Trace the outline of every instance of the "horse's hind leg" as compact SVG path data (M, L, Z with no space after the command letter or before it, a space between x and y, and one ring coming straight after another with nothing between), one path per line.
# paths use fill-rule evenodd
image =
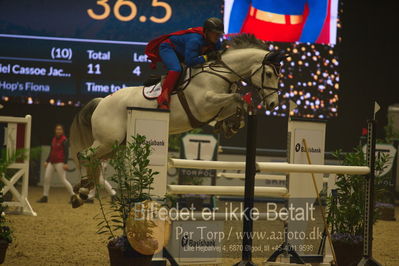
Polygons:
M78 195L74 195L72 202L72 207L76 208L83 205L83 200L86 200L88 197L89 191L94 188L95 183L97 182L100 174L101 168L101 164L100 159L112 151L112 145L100 143L100 142L95 140L92 146L85 150L79 157L80 165L86 169L86 175L82 177L80 184L77 184L74 188L75 193L78 193Z

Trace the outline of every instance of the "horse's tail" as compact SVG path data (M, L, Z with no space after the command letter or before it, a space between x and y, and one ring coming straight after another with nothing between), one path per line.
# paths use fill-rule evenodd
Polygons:
M70 130L70 138L71 154L74 161L79 167L78 153L89 147L93 144L94 139L92 134L92 130L91 119L93 113L99 103L103 98L94 98L83 107L75 116L72 123Z

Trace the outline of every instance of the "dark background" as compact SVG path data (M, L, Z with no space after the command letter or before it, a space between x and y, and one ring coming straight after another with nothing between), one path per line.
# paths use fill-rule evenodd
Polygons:
M332 151L340 148L348 151L358 144L362 128L366 126L366 121L370 115L373 100L377 100L381 107L381 111L377 114L378 126L377 137L383 137L383 128L387 122L387 109L389 105L399 102L399 88L396 78L399 74L399 65L398 46L395 41L398 30L398 18L399 10L396 6L394 1L380 1L376 2L355 0L343 0L342 25L342 41L340 45L340 98L338 108L338 117L327 121L326 151ZM74 116L79 109L74 107L59 107L42 104L38 105L26 105L5 103L5 108L0 111L0 115L23 116L30 113L33 117L32 145L48 145L52 137L54 124L59 122L65 125L67 130ZM286 149L287 118L279 117L268 117L259 115L258 138L258 148ZM230 140L221 140L222 145L245 147L245 130L241 130L239 134Z

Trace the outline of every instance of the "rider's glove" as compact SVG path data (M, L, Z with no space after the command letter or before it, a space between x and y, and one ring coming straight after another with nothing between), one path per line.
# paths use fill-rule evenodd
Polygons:
M220 57L219 53L216 51L211 51L207 53L206 56L206 61L211 61L219 59Z

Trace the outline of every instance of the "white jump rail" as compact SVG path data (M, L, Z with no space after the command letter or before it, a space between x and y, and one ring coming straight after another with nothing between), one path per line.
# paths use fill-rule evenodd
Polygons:
M31 120L31 116L29 115L24 116L26 117L14 117L4 116L0 116L0 122L3 123L29 123Z
M169 167L180 168L184 168L205 169L230 170L245 170L245 162L235 162L213 161L194 160L180 159L174 159L170 158L168 162L169 166Z
M360 175L364 175L370 173L370 168L365 166L349 166L327 165L316 165L300 164L278 163L257 163L257 170L267 172L274 172L297 173L313 173L328 174L326 173L333 174L345 174Z
M286 181L286 176L284 175L270 175L260 174L256 174L255 179L258 180L271 180ZM245 174L239 173L233 173L226 172L222 173L218 173L217 176L217 177L221 177L231 179L245 179Z
M230 196L244 196L245 186L210 186L200 185L196 186L192 185L168 185L167 187L168 193L173 194L196 194L207 195ZM282 187L255 187L255 195L258 196L268 197L287 198L289 197L288 190Z
M364 175L370 173L370 168L365 166L349 166L327 165L317 165L299 164L279 163L259 162L255 164L258 171L280 173L320 173L341 174ZM176 168L184 168L207 169L230 170L245 170L245 162L235 162L213 161L185 160L183 159L169 159L169 166Z
M285 181L287 180L287 176L285 175L272 175L260 174L256 174L255 179L255 180L259 180L278 181ZM245 179L245 174L240 173L236 173L224 172L222 173L218 173L217 176L218 177L229 179ZM323 180L324 183L328 183L330 179L331 178L328 178L324 177Z

